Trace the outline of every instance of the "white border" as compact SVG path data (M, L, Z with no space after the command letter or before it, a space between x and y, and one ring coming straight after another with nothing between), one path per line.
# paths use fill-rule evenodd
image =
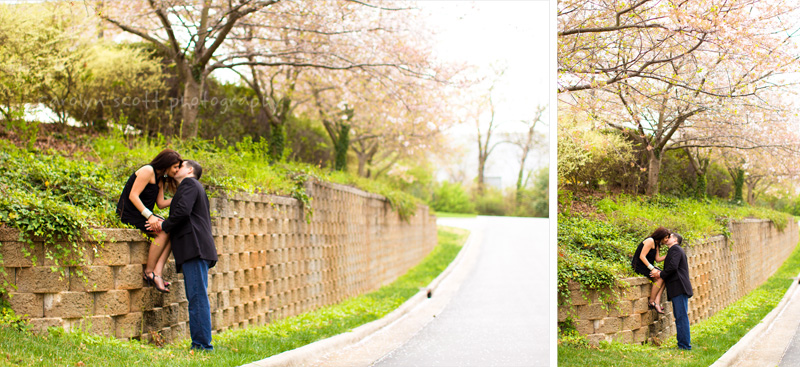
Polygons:
M549 178L549 243L550 269L549 278L550 290L549 294L550 306L549 318L550 324L550 366L557 366L557 322L558 318L557 309L557 252L557 192L558 188L557 167L557 125L558 121L557 114L557 0L549 0L549 48L550 66L548 70L549 78Z

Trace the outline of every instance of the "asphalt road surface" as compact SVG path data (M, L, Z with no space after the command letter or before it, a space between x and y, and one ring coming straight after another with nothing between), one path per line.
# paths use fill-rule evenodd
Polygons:
M484 228L477 261L451 300L437 316L408 341L373 364L378 367L411 366L549 366L549 273L548 218L479 217L470 221L446 218L439 221L441 225L461 226L465 223Z

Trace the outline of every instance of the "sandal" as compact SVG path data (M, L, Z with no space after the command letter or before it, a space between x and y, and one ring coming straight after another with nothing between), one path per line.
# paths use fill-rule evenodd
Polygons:
M661 307L660 304L653 303L653 307L654 307L657 313L661 314L665 314L665 313Z
M155 278L161 278L163 282L164 281L162 277L158 275L155 275L153 271L149 274L152 276L147 276L146 274L142 274L146 282L157 290L162 293L169 293L170 291L167 287L165 281L165 287L161 289L155 281Z
M144 271L142 274L142 277L148 285L153 286L155 285L153 278L148 277ZM170 288L171 283L162 277L161 277L165 287L168 289Z

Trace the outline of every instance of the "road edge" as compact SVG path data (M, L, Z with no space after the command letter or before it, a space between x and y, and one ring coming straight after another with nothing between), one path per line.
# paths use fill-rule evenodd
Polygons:
M761 339L765 333L769 330L775 321L786 309L789 305L792 295L797 289L799 285L798 280L800 277L800 272L792 281L792 283L785 293L778 305L769 313L754 327L716 361L709 367L723 367L734 366L740 359L743 353L753 344L755 340ZM787 343L792 341L790 339Z
M351 331L320 340L295 349L289 350L266 358L261 360L242 365L242 367L296 367L307 366L316 361L321 357L330 353L358 343L371 335L404 316L421 303L428 298L428 293L435 294L438 287L453 271L453 269L459 266L466 255L470 246L478 246L475 243L477 236L474 228L469 234L464 244L456 257L431 283L406 301L393 311L381 318L360 326Z

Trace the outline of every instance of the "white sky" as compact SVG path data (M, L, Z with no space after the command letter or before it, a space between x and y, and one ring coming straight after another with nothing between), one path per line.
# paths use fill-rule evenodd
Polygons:
M540 105L547 105L549 101L549 35L550 25L548 1L421 1L417 4L424 10L431 13L431 20L436 26L436 51L442 59L460 62L467 62L477 66L488 75L492 64L500 63L508 66L505 74L495 89L496 114L495 121L501 123L498 131L517 131L525 126L518 121L532 118L534 109ZM455 169L465 171L467 181L477 176L477 152L474 123L467 122L452 129L447 133L451 143L464 151L463 161L440 167L439 179L448 179L448 171ZM497 148L489 157L486 176L500 176L503 188L515 185L519 167L516 149L508 144ZM530 169L546 166L548 162L546 145L538 152L531 153L526 166ZM537 129L543 134L548 135L549 114L546 110Z

